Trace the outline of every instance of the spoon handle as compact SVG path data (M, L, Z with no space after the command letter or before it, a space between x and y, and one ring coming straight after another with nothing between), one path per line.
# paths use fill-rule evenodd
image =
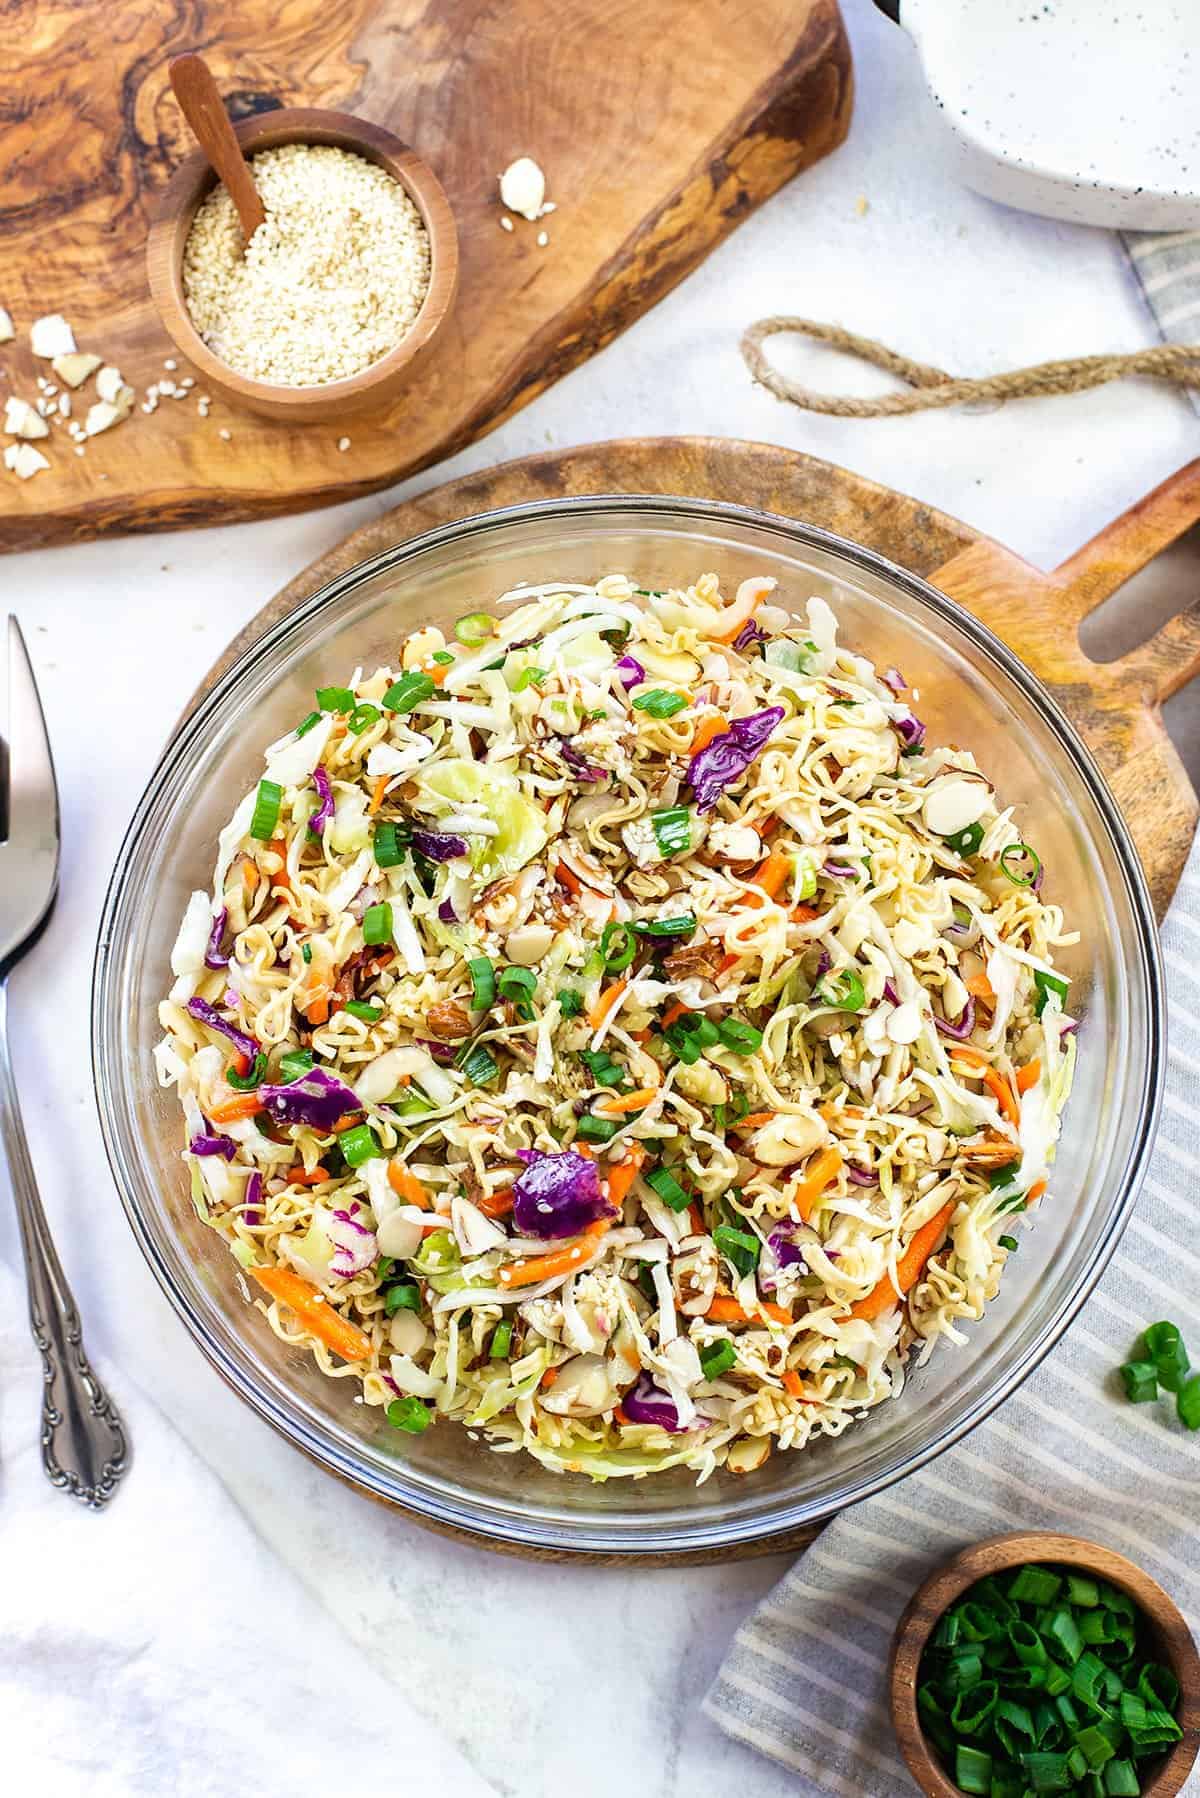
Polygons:
M204 60L196 53L187 53L173 59L169 66L170 81L181 109L201 147L232 198L247 241L265 220L264 208L212 74Z

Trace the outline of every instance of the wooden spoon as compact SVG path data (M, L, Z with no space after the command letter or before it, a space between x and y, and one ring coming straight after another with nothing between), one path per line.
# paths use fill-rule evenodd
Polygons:
M234 201L246 241L265 220L265 210L209 67L198 54L188 53L173 59L169 66L169 78L180 107L201 147Z

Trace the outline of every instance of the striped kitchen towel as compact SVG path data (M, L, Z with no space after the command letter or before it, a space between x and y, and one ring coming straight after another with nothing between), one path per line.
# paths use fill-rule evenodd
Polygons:
M1171 1592L1195 1630L1200 1614L1200 1437L1181 1428L1170 1400L1137 1408L1124 1400L1115 1372L1144 1326L1161 1317L1174 1319L1200 1362L1200 1253L1194 1193L1200 1170L1200 838L1162 932L1169 1002L1169 1062L1163 1114L1152 1162L1134 1215L1100 1285L1049 1358L989 1420L923 1470L835 1519L738 1631L703 1706L722 1730L795 1771L797 1794L835 1794L837 1798L897 1798L917 1791L897 1749L889 1718L885 1668L894 1627L913 1589L942 1561L974 1540L1024 1527L1088 1535L1130 1556ZM1190 1798L1200 1794L1200 1770L1183 1788Z
M1191 344L1200 341L1200 230L1166 233L1122 232L1122 240L1145 299L1165 342ZM1186 391L1192 407L1200 412L1200 391L1190 387Z

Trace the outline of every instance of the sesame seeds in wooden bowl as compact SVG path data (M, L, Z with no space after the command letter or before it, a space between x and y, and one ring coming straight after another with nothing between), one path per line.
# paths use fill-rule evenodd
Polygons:
M961 1788L949 1777L923 1728L917 1702L922 1656L944 1613L977 1582L995 1576L1005 1577L1028 1565L1078 1571L1119 1589L1133 1601L1157 1660L1171 1668L1180 1686L1176 1717L1183 1734L1167 1752L1141 1763L1140 1798L1173 1798L1183 1789L1200 1748L1200 1656L1187 1622L1168 1593L1132 1561L1098 1543L1049 1532L1016 1532L979 1542L961 1551L937 1570L918 1588L898 1623L892 1646L890 1673L891 1711L899 1745L912 1776L927 1798L960 1798Z
M247 259L233 209L201 151L185 159L171 179L148 237L147 262L151 291L166 329L206 383L233 403L270 417L305 422L331 421L386 404L397 396L450 310L458 280L457 232L446 195L430 167L391 132L350 115L321 110L281 109L242 123L235 132L247 158L261 158L255 173L269 214ZM323 231L310 229L317 220L331 221Z

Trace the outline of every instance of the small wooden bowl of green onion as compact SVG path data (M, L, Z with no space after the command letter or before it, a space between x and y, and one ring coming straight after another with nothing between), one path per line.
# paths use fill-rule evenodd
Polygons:
M1183 1787L1200 1749L1200 1657L1187 1623L1168 1593L1130 1560L1096 1543L1047 1532L1019 1532L986 1540L960 1552L919 1587L898 1624L892 1651L890 1678L892 1715L902 1753L919 1787L930 1798L1026 1798L1026 1794L1062 1793L1089 1798L1173 1798Z

